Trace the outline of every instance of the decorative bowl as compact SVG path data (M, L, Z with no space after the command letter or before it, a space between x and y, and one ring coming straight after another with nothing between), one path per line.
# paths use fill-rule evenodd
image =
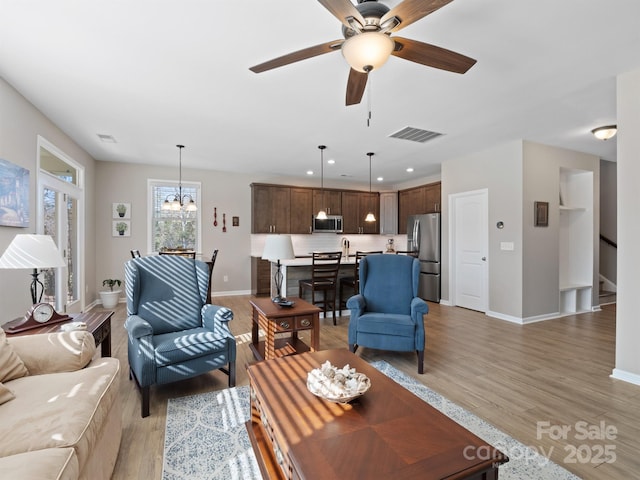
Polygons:
M334 367L328 360L318 368L314 369L308 373L307 380L307 387L310 392L319 397L335 403L347 403L352 401L364 394L371 386L370 380L366 375L356 372L355 368L351 368L348 364L341 368Z

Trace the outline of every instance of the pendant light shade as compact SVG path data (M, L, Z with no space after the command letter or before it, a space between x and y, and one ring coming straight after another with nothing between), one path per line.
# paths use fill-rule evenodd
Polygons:
M318 147L320 150L321 156L320 154L321 162L321 206L316 218L320 220L325 220L328 218L324 204L325 199L324 195L323 180L323 169L324 163L323 152L326 147L325 145L319 145Z
M172 195L168 195L162 205L161 209L164 211L169 211L178 212L182 210L189 212L197 211L197 206L193 198L190 194L182 194L181 173L182 166L181 159L181 152L185 145L176 145L179 149L179 185L178 192Z
M371 192L372 194L371 187L371 157L375 154L372 152L368 152L367 154L369 157L369 194L370 192L369 204L371 201ZM374 214L372 209L370 209L365 218L365 222L375 222L376 218Z

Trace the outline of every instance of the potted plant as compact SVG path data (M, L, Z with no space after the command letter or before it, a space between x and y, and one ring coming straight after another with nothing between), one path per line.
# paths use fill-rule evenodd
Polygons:
M124 234L128 227L126 223L124 222L118 222L116 225L116 230L118 231L119 235L124 235Z
M126 206L123 204L121 203L116 206L116 210L118 214L121 218L125 216L126 210Z
M103 308L110 309L115 308L118 302L121 290L114 290L114 286L121 286L122 282L118 279L105 279L102 283L103 286L109 287L109 290L104 290L99 292L101 299Z

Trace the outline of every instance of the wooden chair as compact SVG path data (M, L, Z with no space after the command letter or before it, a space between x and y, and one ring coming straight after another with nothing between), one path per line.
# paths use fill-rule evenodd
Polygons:
M354 276L346 276L339 279L339 311L346 307L346 303L347 299L344 295L344 291L345 287L352 289L354 295L358 293L359 283L359 267L360 261L364 256L374 254L382 254L382 251L356 251L356 254L354 268Z
M404 255L411 256L417 258L418 256L418 252L416 251L403 251L397 250L395 253L398 255Z
M208 264L209 268L209 288L208 303L212 303L212 275L215 263L218 253L218 249L214 249L211 259L212 260L205 262Z
M130 251L131 253L132 258L140 258L141 256L140 251L137 249L133 249Z
M336 325L336 301L337 279L340 265L341 255L341 251L336 252L314 252L312 256L312 278L299 280L299 297L302 298L305 291L310 289L311 293L311 303L322 307L326 319L329 306L333 314L333 324ZM323 292L322 299L316 299L316 292Z

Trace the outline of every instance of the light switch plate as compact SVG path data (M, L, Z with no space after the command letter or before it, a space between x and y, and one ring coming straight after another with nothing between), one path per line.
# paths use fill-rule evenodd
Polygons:
M500 249L504 251L513 251L514 249L514 243L512 242L501 242L500 245Z

